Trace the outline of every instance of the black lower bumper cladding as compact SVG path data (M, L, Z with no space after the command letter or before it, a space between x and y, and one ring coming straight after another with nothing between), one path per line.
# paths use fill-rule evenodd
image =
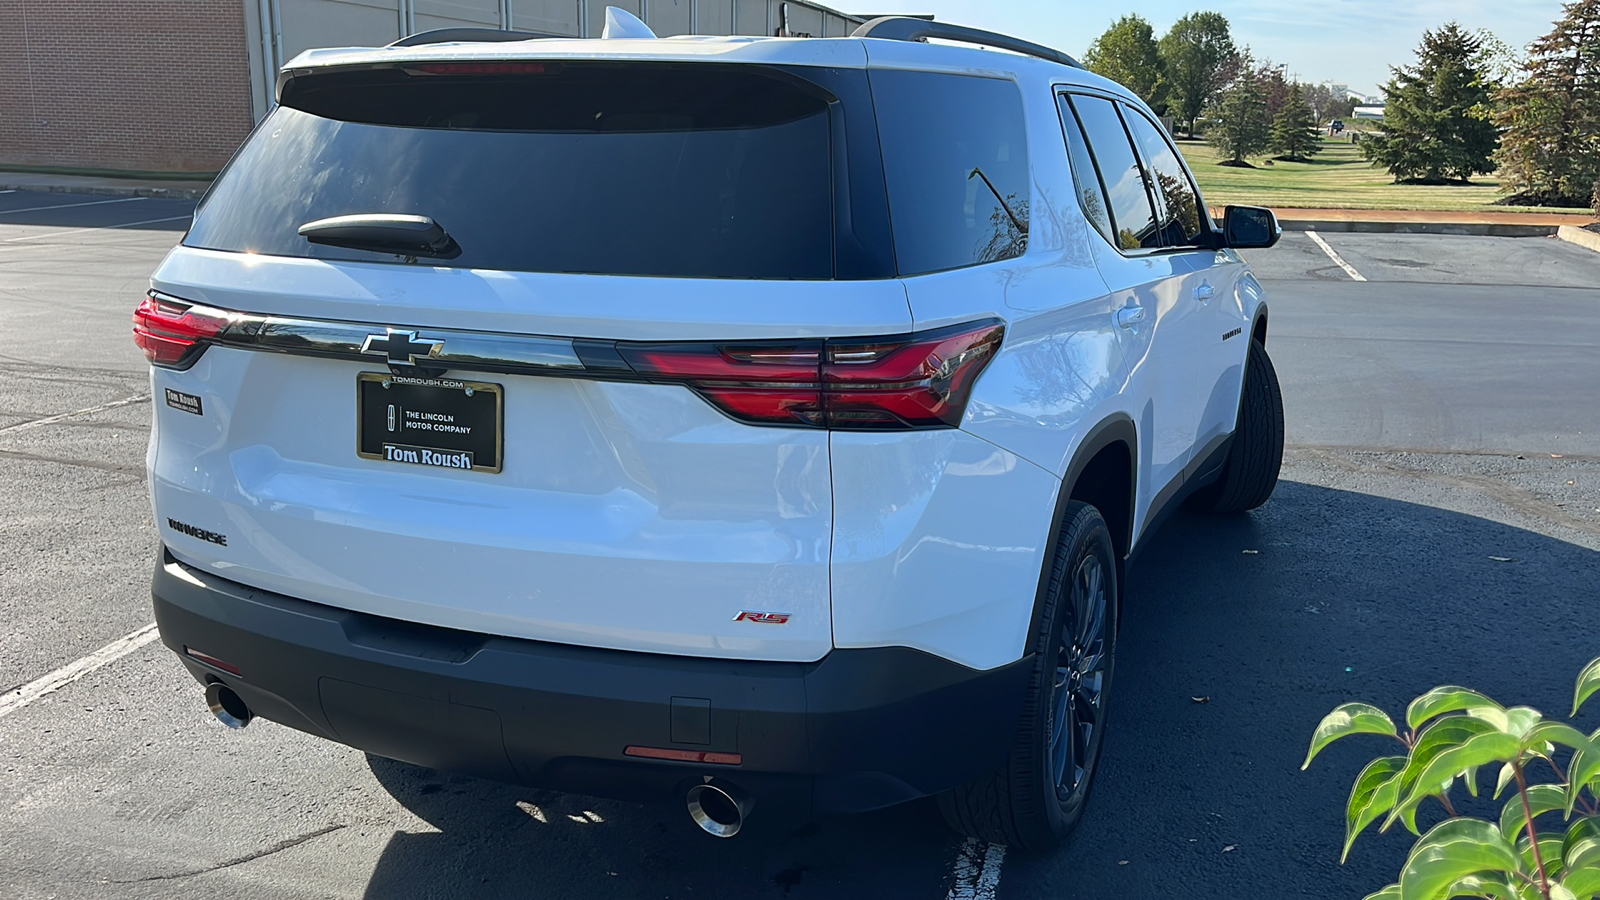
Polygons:
M982 672L909 648L837 649L813 664L694 658L582 647L485 635L407 623L312 603L238 584L184 564L162 551L151 589L161 637L199 681L225 683L259 716L387 758L540 788L646 802L671 801L708 775L722 778L755 796L817 816L869 811L941 791L1001 765L1016 729L1029 660ZM624 753L628 747L674 750L691 759L740 760L735 764L646 759ZM238 670L238 674L195 660L186 647Z

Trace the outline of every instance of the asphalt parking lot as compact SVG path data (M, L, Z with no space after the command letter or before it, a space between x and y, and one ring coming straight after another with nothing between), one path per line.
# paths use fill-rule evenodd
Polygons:
M1110 898L1360 897L1393 879L1407 845L1398 835L1363 837L1347 866L1337 864L1348 783L1377 745L1335 745L1307 774L1297 771L1312 725L1335 703L1362 698L1394 710L1438 682L1469 684L1504 700L1563 712L1577 668L1600 652L1600 255L1549 239L1337 234L1295 234L1251 258L1272 299L1270 348L1283 379L1290 445L1278 494L1254 515L1221 521L1180 514L1155 538L1131 572L1102 775L1078 836L1051 856L1003 855L953 838L927 802L795 832L759 829L728 842L701 836L682 812L538 792L387 763L267 722L232 733L210 718L193 681L149 633L148 571L158 543L142 481L149 385L128 318L161 254L181 236L191 202L15 192L0 194L0 651L0 895L18 898L995 897ZM48 693L17 694L54 672L61 685Z

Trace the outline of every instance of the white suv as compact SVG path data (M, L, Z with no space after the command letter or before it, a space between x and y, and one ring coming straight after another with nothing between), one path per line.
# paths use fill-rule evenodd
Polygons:
M134 317L157 401L147 467L165 547L152 586L161 634L231 726L259 716L383 756L550 789L684 804L706 832L732 835L757 803L777 820L871 810L936 793L955 827L980 838L1033 848L1056 842L1080 816L1101 745L1124 565L1162 513L1187 497L1217 512L1251 509L1272 493L1282 453L1282 404L1267 351L1264 294L1233 248L1271 246L1279 231L1270 211L1239 206L1216 229L1178 152L1142 102L1056 52L999 35L906 18L875 19L847 39L654 38L615 10L608 39L413 40L403 47L307 51L281 72L279 102L210 190ZM921 42L926 36L1016 51Z

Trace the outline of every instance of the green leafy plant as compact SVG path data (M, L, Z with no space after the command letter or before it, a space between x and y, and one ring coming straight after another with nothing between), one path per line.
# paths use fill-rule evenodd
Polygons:
M1374 759L1357 775L1347 806L1343 862L1358 835L1376 820L1384 832L1398 822L1419 838L1402 868L1398 882L1368 896L1367 900L1445 900L1456 897L1481 897L1493 900L1590 900L1600 895L1600 729L1589 735L1526 706L1506 708L1483 694L1462 687L1442 686L1421 695L1408 706L1403 732L1383 709L1364 703L1345 703L1328 714L1317 726L1302 770L1330 743L1353 734L1385 735L1399 742L1406 752ZM1514 784L1497 821L1460 815L1449 798L1458 777L1473 797L1479 796L1479 770L1498 764L1500 769L1493 797L1497 800ZM1586 700L1600 690L1600 658L1586 665L1577 679L1571 716L1576 716ZM1421 835L1415 822L1419 808L1429 797L1438 799L1448 818ZM1530 783L1530 775L1547 775L1555 781ZM1556 758L1570 750L1564 768ZM1563 827L1551 825L1558 813Z

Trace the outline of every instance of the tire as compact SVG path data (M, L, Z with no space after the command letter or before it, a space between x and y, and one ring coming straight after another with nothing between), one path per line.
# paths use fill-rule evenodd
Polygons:
M1081 817L1098 763L1113 665L1119 587L1115 552L1108 527L1098 511L1087 503L1069 502L1029 647L1034 658L1021 717L1006 764L997 770L940 795L939 806L950 826L964 835L1025 850L1049 849L1065 838Z
M1264 346L1252 339L1250 346L1243 393L1232 445L1218 481L1196 493L1190 505L1197 510L1218 514L1237 513L1257 508L1269 499L1276 487L1282 463L1285 428L1281 389L1271 360Z

